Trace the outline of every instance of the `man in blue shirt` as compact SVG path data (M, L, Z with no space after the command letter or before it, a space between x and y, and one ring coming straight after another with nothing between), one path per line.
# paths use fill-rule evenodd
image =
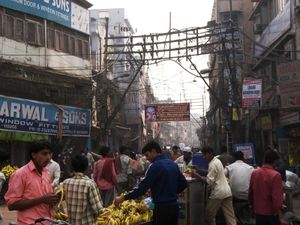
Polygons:
M115 198L115 206L121 204L124 200L133 199L137 198L143 195L150 189L152 196L154 204L155 204L153 218L153 225L178 225L178 211L177 194L182 192L187 186L187 182L185 178L180 171L177 165L171 160L166 158L162 153L161 148L157 142L152 141L145 145L142 152L151 163L151 164L146 172L145 177L136 187L125 195L122 195Z

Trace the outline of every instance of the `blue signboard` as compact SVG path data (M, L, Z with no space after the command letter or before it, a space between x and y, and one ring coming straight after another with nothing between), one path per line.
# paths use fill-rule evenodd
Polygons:
M20 11L37 16L50 20L68 27L71 27L71 0L0 0L0 6L2 6L15 10Z
M250 163L248 164L256 165L256 163L254 149L253 143L245 143L241 144L234 144L233 149L234 147L234 151L242 151L244 155L245 162Z
M3 96L0 95L0 130L14 131L34 133L50 135L57 135L59 129L58 124L58 119L61 118L62 124L62 136L77 136L90 137L91 117L90 110L86 109L72 107L68 106L58 105L43 102L33 101L25 99L15 98ZM60 110L63 110L62 117L59 117Z

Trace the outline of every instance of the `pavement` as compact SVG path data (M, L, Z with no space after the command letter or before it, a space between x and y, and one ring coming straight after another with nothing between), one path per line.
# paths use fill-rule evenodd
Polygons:
M9 225L11 221L12 222L16 222L16 211L9 211L5 203L2 203L0 206L0 211L3 217L3 224L0 223L0 225L5 225ZM300 193L295 196L293 196L293 212L296 216L300 217Z

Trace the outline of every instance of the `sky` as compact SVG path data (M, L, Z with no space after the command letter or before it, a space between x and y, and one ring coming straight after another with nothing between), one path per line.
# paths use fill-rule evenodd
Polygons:
M104 1L96 0L87 0L94 6L90 9L124 8L125 12L127 18L138 35L154 33L164 33L169 31L171 21L171 28L180 29L205 26L210 19L212 10L213 0L137 0L108 0ZM148 71L155 96L159 97L160 100L171 98L177 102L188 102L192 103L191 108L191 112L195 114L201 114L208 109L208 97L207 88L200 78L196 78L186 72L174 62L160 63L158 65L150 67ZM207 68L207 56L203 55L196 58L193 62L203 69ZM183 62L183 66L189 70L190 64Z

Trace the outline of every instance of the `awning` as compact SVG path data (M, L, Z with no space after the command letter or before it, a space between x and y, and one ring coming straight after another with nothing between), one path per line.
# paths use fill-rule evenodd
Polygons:
M21 132L16 132L4 131L0 131L0 140L13 141L20 141L29 142L41 140L48 140L48 136L47 135L37 134Z

